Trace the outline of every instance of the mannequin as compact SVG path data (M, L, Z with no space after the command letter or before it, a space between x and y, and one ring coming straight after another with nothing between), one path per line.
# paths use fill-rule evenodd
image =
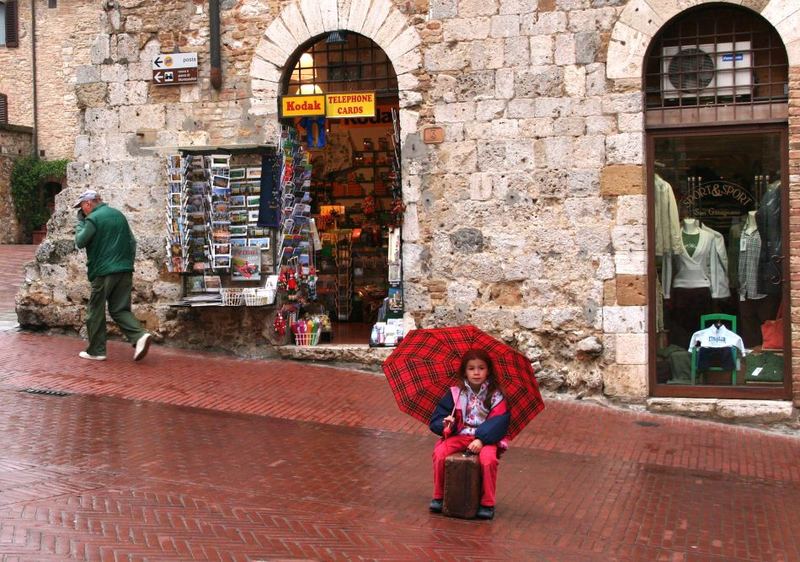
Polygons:
M757 230L756 215L756 211L748 211L746 217L744 227L744 232L751 234Z
M727 253L722 235L713 230L701 225L696 218L685 218L682 222L681 233L684 251L665 261L663 271L664 298L669 300L672 296L670 320L670 343L686 347L692 334L698 329L700 316L713 310L713 299L722 299L730 296L727 273Z

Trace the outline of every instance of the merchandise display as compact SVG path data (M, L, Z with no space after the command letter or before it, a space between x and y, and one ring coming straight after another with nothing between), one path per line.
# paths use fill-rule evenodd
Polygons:
M656 304L657 350L656 372L658 384L684 384L758 386L783 384L784 344L782 340L784 321L779 309L783 294L781 223L781 192L779 148L780 138L744 132L736 137L662 137L655 141L654 207L655 257L658 275ZM762 366L769 363L768 375ZM764 168L774 171L765 175Z

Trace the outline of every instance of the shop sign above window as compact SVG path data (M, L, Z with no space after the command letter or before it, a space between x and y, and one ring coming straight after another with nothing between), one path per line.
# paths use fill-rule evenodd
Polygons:
M322 116L333 119L356 118L373 118L376 114L376 96L374 92L359 92L355 93L344 93L338 94L281 96L279 105L281 118L293 117Z

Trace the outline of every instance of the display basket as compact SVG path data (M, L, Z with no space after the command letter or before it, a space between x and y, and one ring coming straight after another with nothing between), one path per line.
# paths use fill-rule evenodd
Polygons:
M244 302L246 306L263 306L273 304L275 301L275 291L262 289L246 289L244 292Z
M318 331L310 333L294 333L295 345L300 346L313 346L318 344L321 332L322 331Z
M242 288L224 288L224 287L220 289L220 292L223 306L241 306L244 301L244 296Z

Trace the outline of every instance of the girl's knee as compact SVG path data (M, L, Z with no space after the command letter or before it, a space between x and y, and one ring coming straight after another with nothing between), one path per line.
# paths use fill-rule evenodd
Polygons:
M490 446L492 447L486 446L481 451L479 455L479 460L482 466L490 466L497 465L498 463L496 447Z

